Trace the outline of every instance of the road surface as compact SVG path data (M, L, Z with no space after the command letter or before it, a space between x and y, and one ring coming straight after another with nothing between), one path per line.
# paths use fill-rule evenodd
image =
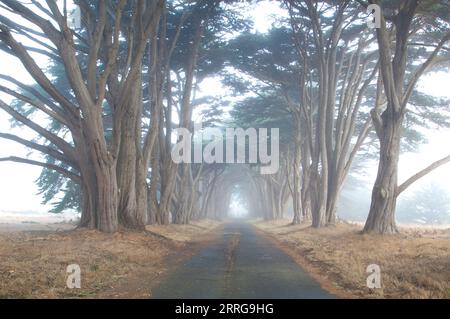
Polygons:
M281 298L285 299L316 298L335 298L327 292L290 257L274 245L271 241L257 233L252 225L245 223L230 223L225 225L223 235L169 273L166 279L152 291L152 298L198 299L202 298L213 299L230 299L234 298L257 299Z

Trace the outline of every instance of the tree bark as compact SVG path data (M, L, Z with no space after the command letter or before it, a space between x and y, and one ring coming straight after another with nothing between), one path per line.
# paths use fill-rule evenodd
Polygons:
M398 166L400 151L400 144L403 116L397 114L389 116L385 111L383 130L383 134L380 140L380 152L378 172L374 187L373 187L371 204L368 217L364 227L364 232L373 232L385 234L394 233L398 232L395 220L395 212L397 197Z

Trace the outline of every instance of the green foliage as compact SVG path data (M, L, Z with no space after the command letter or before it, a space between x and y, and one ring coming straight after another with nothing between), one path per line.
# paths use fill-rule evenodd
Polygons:
M256 128L280 128L280 143L284 144L292 141L293 121L287 110L284 99L278 94L272 91L268 91L263 94L254 97L250 97L234 104L230 114L233 120L232 121L233 126L245 128L253 127Z
M50 212L55 213L60 213L68 209L72 209L78 211L81 209L81 193L78 185L62 175L55 172L55 171L44 168L36 182L39 189L39 194L41 194L43 198L43 204L51 203L53 207ZM47 163L55 164L55 160L48 156L47 157Z

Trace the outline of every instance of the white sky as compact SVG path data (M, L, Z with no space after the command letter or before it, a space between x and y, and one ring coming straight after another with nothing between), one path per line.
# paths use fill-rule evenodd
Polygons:
M38 194L38 189L34 182L40 174L41 168L18 163L0 162L0 211L20 212L19 211L47 212L49 208L41 204L41 198ZM400 182L418 170L449 153L450 130L428 131L429 144L421 146L419 153L401 155L400 172ZM438 96L450 98L449 84L450 80L450 74L441 72L436 74L424 76L420 84L426 92ZM262 1L251 13L255 22L255 31L264 32L270 28L274 20L272 16L280 11L268 1ZM31 83L30 77L19 62L13 58L0 51L0 73L11 75L17 79ZM410 191L424 183L435 182L450 191L450 164L447 164L425 178L414 187ZM30 155L27 149L16 143L2 139L0 139L0 158L13 155L17 156L39 158L37 154ZM224 91L217 82L213 80L205 82L202 86L202 90L207 93L216 92L221 95ZM0 132L10 132L9 117L4 111L0 109ZM20 137L31 138L36 135L23 128L16 128L11 131L16 132ZM372 166L367 173L371 180L376 175L376 167ZM0 93L0 98L7 103L11 99ZM45 64L45 59L39 58L40 63Z

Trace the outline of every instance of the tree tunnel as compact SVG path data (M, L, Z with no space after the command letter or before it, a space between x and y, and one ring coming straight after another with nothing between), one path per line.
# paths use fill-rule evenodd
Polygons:
M261 218L268 220L284 217L289 206L290 193L286 181L276 179L281 174L269 175L261 175L256 167L244 164L232 164L225 167L217 179L212 188L210 197L206 205L207 215L219 218Z

